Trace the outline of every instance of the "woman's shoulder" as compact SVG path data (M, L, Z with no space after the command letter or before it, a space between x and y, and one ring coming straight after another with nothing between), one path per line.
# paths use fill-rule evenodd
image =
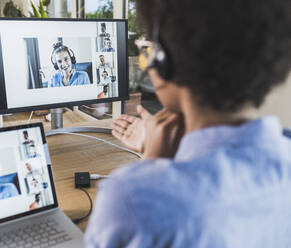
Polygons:
M60 72L56 72L52 77L51 79L51 83L50 87L53 87L60 86L60 84L62 81L63 76L62 75Z
M57 72L53 74L52 78L54 79L58 79L63 77L62 73L58 71Z

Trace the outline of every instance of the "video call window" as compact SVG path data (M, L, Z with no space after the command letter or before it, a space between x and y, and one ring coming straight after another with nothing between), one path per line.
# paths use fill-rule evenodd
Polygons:
M39 128L31 128L11 132L4 137L0 132L0 139L7 142L0 144L0 204L4 206L6 204L11 206L15 204L15 209L7 209L2 213L0 213L0 218L19 213L32 210L50 205L54 203L49 175L43 146Z
M19 185L18 174L16 173L13 173L1 176L0 177L0 200L5 199L12 197L18 196L21 194Z
M38 38L24 38L27 60L27 89L53 88L57 87L80 86L93 84L94 80L92 67L95 61L96 69L97 98L101 99L118 96L117 69L116 33L116 24L109 22L99 22L97 25L96 50L94 62L93 63L91 37L82 37L78 38L72 37Z
M6 199L19 196L21 193L21 191L19 183L19 179L17 169L17 161L15 157L15 150L11 147L4 147L0 149L0 200Z
M27 82L27 89L33 89L54 87L73 86L93 84L91 45L91 38L89 37L75 38L58 37L54 38L24 38L27 56L27 69L28 73Z

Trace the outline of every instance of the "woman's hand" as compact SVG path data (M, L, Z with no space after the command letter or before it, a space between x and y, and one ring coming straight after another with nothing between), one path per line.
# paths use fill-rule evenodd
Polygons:
M176 152L181 139L184 133L184 126L182 116L176 113L171 112L166 109L164 109L155 115L151 115L147 110L140 106L137 109L141 118L125 115L123 115L113 122L112 127L112 135L120 140L129 148L144 154L144 158L173 157Z
M167 109L164 109L154 115L152 115L145 109L141 106L138 106L137 110L145 126L144 154L143 154L145 159L149 158L168 157L173 158L175 155L181 139L184 134L184 124L183 120L182 115L172 112Z
M145 132L145 127L144 123L141 118L138 118L133 116L125 115L121 115L118 119L114 120L114 121L111 126L112 128L112 132L113 136L120 140L125 145L129 148L133 150L138 152L143 153L144 148Z

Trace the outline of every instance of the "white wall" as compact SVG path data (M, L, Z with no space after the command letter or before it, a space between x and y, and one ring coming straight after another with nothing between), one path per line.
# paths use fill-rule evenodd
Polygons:
M57 42L57 38L55 36L54 38L50 37L45 37L47 38L38 38L38 42L40 59L40 65L43 72L45 76L46 81L50 81L51 78L54 73L56 72L51 62L51 56L53 49L53 44Z
M77 62L78 63L87 62L91 62L92 60L92 56L91 39L90 37L86 38L87 37L73 38L69 38L63 37L63 44L67 46L71 49L72 49L75 55Z
M0 148L0 176L11 174L17 172L15 156L14 148L10 147L5 147L7 148Z

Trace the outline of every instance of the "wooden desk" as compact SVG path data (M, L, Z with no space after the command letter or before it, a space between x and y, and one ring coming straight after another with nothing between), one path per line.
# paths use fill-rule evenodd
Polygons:
M74 172L87 172L108 175L112 170L138 160L138 157L130 153L121 150L103 142L83 137L72 135L57 135L55 136L47 137L48 144L52 162L53 174L60 208L72 219L80 218L86 215L89 209L89 200L85 193L74 187ZM86 122L84 117L81 113L81 118L82 122L75 122L76 120L80 121L80 117L76 116L76 114L68 111L64 116L65 126L90 126L109 127L112 119L106 120L97 120L93 118ZM14 125L26 122L30 115L23 117L15 115L6 118L5 125ZM122 144L110 134L87 133L88 135L95 136L109 141L116 144ZM92 181L91 187L87 189L93 201L94 201L96 193L96 182ZM85 231L88 221L83 221L78 225L81 230ZM31 122L42 121L42 118L34 118ZM49 128L50 123L44 123L45 129Z

